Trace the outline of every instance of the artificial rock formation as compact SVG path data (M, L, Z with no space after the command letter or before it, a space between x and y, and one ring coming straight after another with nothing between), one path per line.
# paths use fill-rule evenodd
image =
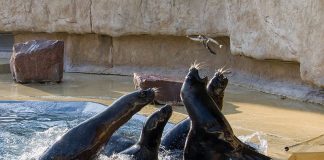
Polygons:
M157 93L155 97L155 101L161 104L167 104L165 103L176 105L181 104L180 92L182 84L182 82L180 81L174 80L170 78L156 75L148 75L136 73L134 73L133 81L136 88L139 89L157 88Z
M12 56L10 60L10 67L13 78L16 82L22 83L35 82L49 82L47 81L56 82L61 82L63 75L63 63L64 45L64 41L44 40L32 40L34 41L29 41L25 43L21 43L15 44L13 48L13 52Z
M90 13L90 8L91 0L68 0L60 1L44 0L40 1L34 0L0 0L0 25L1 31L22 31L45 32L57 32L80 33L87 33L91 32Z
M75 0L57 1L45 0L41 1L29 0L2 0L0 4L0 31L13 32L21 31L34 32L62 32L82 34L91 33L108 35L114 38L131 35L160 35L183 36L197 34L204 34L212 37L225 36L230 37L230 53L237 55L242 55L262 60L271 59L277 59L285 61L292 61L300 63L300 77L305 81L324 88L324 56L323 51L324 35L324 3L320 0L305 1L285 0L271 1L249 0L240 1L230 0L158 0L125 0L121 1L113 0Z

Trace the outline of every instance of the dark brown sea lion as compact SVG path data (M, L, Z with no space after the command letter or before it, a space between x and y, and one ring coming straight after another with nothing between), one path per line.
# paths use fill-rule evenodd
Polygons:
M190 128L190 124L191 122L189 117L188 117L177 124L169 131L162 137L161 143L161 147L166 150L183 150L185 145L186 138L189 132Z
M223 106L223 102L225 90L226 89L228 82L228 78L224 75L230 72L229 71L222 68L220 69L218 69L211 80L208 82L207 87L207 92L209 96L213 99L216 104L216 106L220 109L218 110L222 110Z
M208 95L206 87L207 81L207 77L203 78L200 78L197 68L191 66L181 89L181 98L183 102L191 120L191 127L186 142L184 152L184 160L196 160L200 159L209 160L245 159L252 160L259 159L266 160L270 158L255 151L243 144L234 134L230 125L224 116L218 108L212 98Z
M131 147L121 152L121 154L131 155L133 159L138 160L158 160L158 153L161 140L161 138L164 128L172 114L172 108L170 105L166 105L159 110L155 112L149 117L144 126L139 141Z
M111 155L119 153L130 147L136 143L136 140L129 138L122 134L116 134L116 131L111 137L104 147L104 150L103 148L102 153L108 157L113 156Z
M190 118L186 118L175 126L167 133L162 137L161 146L162 146L167 150L175 150L173 149L183 150L185 145L186 138L189 132L190 128ZM228 78L224 75L230 71L224 70L223 68L217 70L212 79L208 82L207 89L208 95L213 99L216 104L217 107L221 110L223 106L224 93L228 83Z
M128 121L132 116L146 105L152 102L155 96L155 89L148 89L146 90L142 90L136 91L121 97L114 102L111 106L101 113L91 118L77 126L71 129L59 140L46 150L40 158L42 160L86 160L95 158L99 151L102 147L109 139L114 132L122 125Z

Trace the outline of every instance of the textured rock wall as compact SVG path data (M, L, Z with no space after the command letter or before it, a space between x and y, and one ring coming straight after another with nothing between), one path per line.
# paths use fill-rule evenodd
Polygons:
M300 63L300 74L303 80L324 88L324 42L324 9L324 2L320 0L298 0L279 0L275 1L255 0L165 0L69 0L62 1L43 0L0 0L0 31L63 32L83 34L95 33L117 37L129 35L140 35L144 34L155 35L169 35L184 36L190 34L204 34L212 36L230 36L230 50L232 54L243 55L258 59L277 59L285 61L294 61Z
M22 31L45 32L58 32L81 33L91 33L90 12L90 8L91 0L0 0L0 31Z
M114 36L146 34L155 35L182 35L180 36L195 34L224 35L228 33L226 20L227 21L225 4L225 0L147 0L95 0L92 4L92 20L93 32L98 33Z
M324 31L324 1L318 0L311 0L313 1L303 0L298 1L292 0L267 1L257 0L246 0L244 1L231 1L227 4L228 18L229 34L231 38L231 52L234 54L240 54L259 59L277 59L300 62L300 73L303 80L324 87Z

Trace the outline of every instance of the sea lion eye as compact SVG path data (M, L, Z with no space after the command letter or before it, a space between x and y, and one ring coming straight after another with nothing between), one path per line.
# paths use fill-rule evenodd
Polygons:
M146 92L142 91L141 91L139 96L143 98L146 97Z

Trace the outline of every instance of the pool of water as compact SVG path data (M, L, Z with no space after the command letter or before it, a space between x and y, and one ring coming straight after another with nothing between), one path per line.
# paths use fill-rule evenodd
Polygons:
M0 160L27 160L36 159L50 146L71 128L79 124L83 121L103 111L107 106L101 104L90 102L60 102L38 101L1 101L0 104ZM136 142L140 136L141 131L147 118L144 116L136 114L132 118L132 119L115 132L113 136L120 136L132 142ZM159 159L164 160L168 160L181 159L181 151L166 151L162 149L159 154ZM131 158L124 155L115 154L108 158L105 154L101 154L98 158L99 160L112 159L129 159ZM267 142L260 138L260 144L250 144L262 151L262 152L266 152ZM174 124L168 123L164 129L164 133L170 130ZM243 136L241 139L248 143L251 137ZM122 144L120 142L108 143L113 146ZM105 148L101 153L106 153L107 149ZM259 138L262 136L256 136Z
M36 159L52 144L69 129L77 125L92 116L104 110L107 106L96 103L88 102L44 102L4 101L0 103L0 159L7 160L25 160ZM146 119L146 117L139 115L134 115L131 120L119 129L115 134L122 134L135 141L137 140ZM99 159L108 159L108 157L101 155ZM168 124L165 129L168 130L173 124Z

